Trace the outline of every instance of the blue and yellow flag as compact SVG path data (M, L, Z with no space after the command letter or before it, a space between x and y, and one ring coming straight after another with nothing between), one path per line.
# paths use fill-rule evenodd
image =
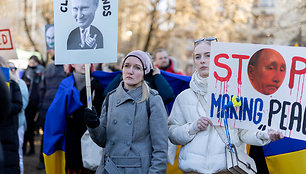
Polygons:
M80 92L74 86L74 79L72 75L63 80L60 85L58 89L55 97L53 101L50 106L46 115L43 146L43 151L46 173L49 174L65 174L65 150L66 128L66 119L65 121L66 116L72 114L76 110L83 105L80 100Z
M43 151L45 162L45 168L47 174L65 174L65 150L66 128L66 123L65 118L76 110L83 105L80 100L80 93L74 86L74 79L72 75L62 81L59 87L55 97L49 108L46 116L44 134ZM191 77L174 74L163 71L161 73L169 83L173 89L176 96L185 89L189 88L189 82ZM104 88L111 82L113 78L117 76L121 71L111 73L107 72L99 71L92 72L92 76L97 78ZM170 112L172 104L171 102L168 108Z
M285 138L278 141L272 142L269 144L263 147L263 149L265 156L268 169L271 174L290 174L288 173L297 174L302 174L306 173L306 141L288 138Z

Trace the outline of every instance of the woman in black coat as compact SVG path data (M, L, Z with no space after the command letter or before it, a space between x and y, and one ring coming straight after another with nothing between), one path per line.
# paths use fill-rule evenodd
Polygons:
M22 107L22 97L20 89L18 83L12 80L9 81L10 104L10 109L8 117L0 122L0 140L2 145L3 151L4 160L2 172L6 174L15 174L20 173L19 162L19 158L18 149L19 145L18 134L18 113L21 111ZM3 58L0 57L0 66L3 67L7 67L6 63Z

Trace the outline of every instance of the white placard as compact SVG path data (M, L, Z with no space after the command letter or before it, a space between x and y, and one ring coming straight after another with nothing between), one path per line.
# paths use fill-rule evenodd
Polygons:
M48 24L50 25L45 25L45 34L46 46L47 50L53 50L54 48L54 41L55 43L54 36L54 24Z
M6 60L15 59L17 59L17 55L14 42L13 43L13 38L12 31L10 27L9 20L3 19L0 18L0 55L2 57Z
M272 129L282 130L285 136L299 139L306 140L306 97L305 93L306 83L305 77L306 69L306 48L302 47L277 46L271 45L247 44L214 42L211 49L209 84L209 104L207 109L210 110L210 116L214 124L223 126L224 116L224 110L221 109L227 104L232 95L237 95L241 100L243 106L235 108L228 109L228 122L230 127L249 129L257 129L264 130L271 127Z
M54 10L55 42L55 64L76 64L117 62L117 43L118 21L118 0L54 0Z

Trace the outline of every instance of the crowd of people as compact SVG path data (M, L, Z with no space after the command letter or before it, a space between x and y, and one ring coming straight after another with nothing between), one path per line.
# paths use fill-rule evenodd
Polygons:
M152 55L146 52L138 50L131 51L126 56L119 54L117 63L108 65L98 64L91 65L91 71L122 71L104 88L96 77L91 77L92 108L87 108L87 102L85 80L85 64L55 65L52 61L45 69L41 64L37 56L30 56L28 66L20 76L14 63L5 61L5 59L0 57L0 66L10 68L9 85L6 84L2 72L0 72L1 105L0 130L0 173L24 173L23 155L32 155L36 153L40 153L40 163L37 164L39 169L45 168L42 148L51 141L42 138L40 152L36 149L34 145L34 134L38 127L44 129L53 129L52 124L47 124L48 120L55 116L61 109L66 111L63 115L65 122L65 170L67 174L86 173L96 173L100 174L113 173L139 174L148 173L166 173L168 164L169 156L175 156L176 149L167 147L180 145L178 166L183 173L227 173L224 144L218 132L219 127L213 125L206 111L209 69L210 45L211 40L200 39L194 43L193 58L193 65L188 64L186 75L191 75L190 87L182 92L176 98L172 88L169 83L161 74L161 70L180 75L184 75L176 66L176 60L168 54L165 49L157 49ZM272 129L267 132L236 129L231 129L230 133L237 148L245 151L245 144L261 146L284 137L281 132ZM83 167L81 149L81 137L87 129L93 141L104 149L100 165L95 172ZM172 110L167 110L165 105L174 102ZM49 49L48 54L54 61L54 51Z

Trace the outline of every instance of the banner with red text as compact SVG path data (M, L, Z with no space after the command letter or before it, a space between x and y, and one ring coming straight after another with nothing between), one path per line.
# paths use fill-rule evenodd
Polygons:
M299 139L306 140L306 97L304 88L306 88L305 82L306 64L306 48L302 47L279 46L271 45L248 44L213 42L211 48L209 86L209 101L208 110L210 110L209 114L214 124L223 126L226 114L229 126L233 128L254 129L264 130L271 128L282 131L285 136ZM242 105L236 108L232 107L225 111L224 107L231 99L234 94L241 100Z
M14 43L13 41L12 32L9 26L9 22L6 20L0 18L0 52L0 56L7 60L13 59L17 59L17 56Z

